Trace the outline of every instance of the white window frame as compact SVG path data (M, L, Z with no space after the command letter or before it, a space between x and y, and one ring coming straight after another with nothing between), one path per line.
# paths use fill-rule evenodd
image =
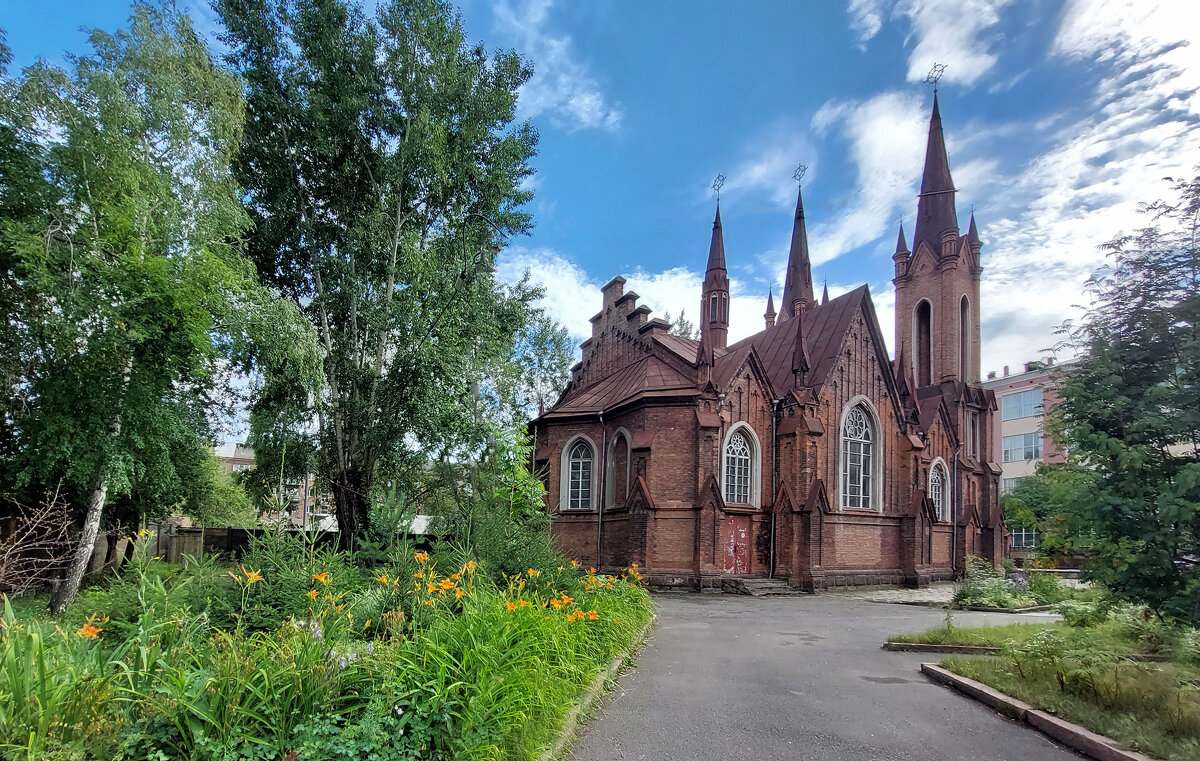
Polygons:
M949 505L950 481L948 469L943 458L939 457L930 465L927 492L935 507L936 521L943 522L948 520L947 509ZM939 490L934 489L934 473L939 473L941 481Z
M838 507L843 510L858 510L883 513L883 490L882 486L884 453L883 430L878 413L870 399L859 394L847 402L843 409L837 431L838 473L837 477ZM874 437L871 442L870 483L869 501L866 507L847 505L848 497L846 493L847 478L846 441L844 434L845 424L852 411L861 406L866 412Z
M1020 476L1018 477L1006 477L1001 479L1000 494L1003 495L1011 493L1025 476Z
M1040 387L1034 387L1003 395L1000 399L1001 413L1001 420L1005 421L1021 419L1032 417L1039 417L1043 414L1044 406L1044 390ZM1034 405L1030 406L1025 403L1024 398L1036 393L1039 401Z
M730 427L721 444L720 471L721 493L727 504L749 505L758 510L761 506L761 467L762 449L757 436L753 428L745 422L740 422ZM740 433L744 435L750 450L749 471L749 502L730 502L728 498L729 490L727 467L727 453L728 447L734 435Z
M1039 461L1043 458L1042 436L1041 431L1009 435L1002 437L1002 459L1003 463L1030 461ZM1011 457L1010 454L1016 451L1009 443L1016 439L1021 439L1020 450L1021 457ZM1025 456L1028 452L1032 456Z
M1013 549L1036 549L1041 543L1041 535L1034 529L1029 529L1022 526L1015 526L1010 529L1011 538L1010 545Z
M596 460L598 449L591 438L583 434L578 434L567 441L561 450L560 461L560 469L559 510L563 512L584 512L595 509L597 497L598 471ZM591 452L590 489L587 507L571 507L571 452L576 445L582 443L589 447Z

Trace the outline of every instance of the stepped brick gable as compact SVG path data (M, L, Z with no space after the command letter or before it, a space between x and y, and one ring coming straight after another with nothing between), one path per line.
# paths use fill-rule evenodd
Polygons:
M653 583L694 588L719 587L726 577L772 577L808 591L848 585L922 584L961 573L968 553L999 561L1007 545L998 496L999 470L991 428L995 396L980 385L979 345L980 239L973 214L966 235L959 232L939 107L935 95L911 252L901 227L894 256L896 300L895 359L890 356L866 285L831 299L826 288L818 302L814 295L802 196L798 193L788 265L777 313L773 291L768 297L763 331L729 345L729 298L724 232L717 208L700 300L700 340L676 336L616 277L603 288L603 301L568 386L556 404L532 422L535 465L545 477L554 534L563 552L587 565L613 569L636 562Z

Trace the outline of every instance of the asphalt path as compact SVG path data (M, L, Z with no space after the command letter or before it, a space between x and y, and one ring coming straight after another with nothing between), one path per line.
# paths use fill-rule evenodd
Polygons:
M1079 756L947 688L933 684L917 671L920 663L938 656L880 650L888 634L924 630L944 623L943 610L867 602L842 594L764 598L727 595L666 594L655 597L658 621L651 638L575 742L571 757L577 761L649 759L656 761L729 760L962 761L971 760L1078 761ZM955 614L955 625L967 626L1040 618L964 612Z

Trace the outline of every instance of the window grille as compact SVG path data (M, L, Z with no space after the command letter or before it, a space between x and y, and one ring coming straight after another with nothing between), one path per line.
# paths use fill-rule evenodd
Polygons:
M569 509L590 509L592 505L592 490L593 454L591 448L583 441L574 444L569 453L568 505Z
M741 504L751 504L752 447L744 431L736 431L729 437L725 451L725 475L724 496L726 503Z
M875 434L873 424L867 412L860 405L853 408L847 415L842 432L842 481L843 507L853 508L872 509L872 483Z

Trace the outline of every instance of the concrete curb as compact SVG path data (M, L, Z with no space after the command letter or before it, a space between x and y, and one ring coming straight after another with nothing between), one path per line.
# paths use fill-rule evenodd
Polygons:
M635 637L625 651L612 659L607 668L595 677L586 689L580 702L571 709L564 718L555 742L539 756L538 761L556 761L572 743L577 735L581 724L579 719L593 707L605 693L605 686L617 673L627 658L640 650L656 621L657 615L653 613L645 626Z
M933 681L951 687L987 705L1003 715L1021 722L1076 751L1098 761L1154 761L1149 756L1123 748L1111 739L1093 732L1081 726L1044 712L974 680L958 675L932 663L922 663L920 671Z
M917 643L895 642L888 641L882 646L882 650L893 651L939 653L975 655L994 655L1001 653L1001 648L994 646Z

